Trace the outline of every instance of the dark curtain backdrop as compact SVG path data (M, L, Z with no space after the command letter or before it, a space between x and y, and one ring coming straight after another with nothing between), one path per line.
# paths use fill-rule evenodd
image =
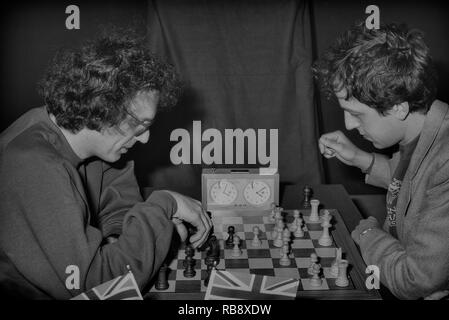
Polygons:
M176 144L169 139L171 131L177 128L185 128L192 134L192 121L200 119L203 131L211 127L220 130L224 139L224 129L267 129L267 138L270 129L278 129L278 158L281 183L318 183L322 181L321 161L317 147L318 128L311 71L312 55L312 40L309 1L290 1L148 1L148 40L152 49L159 55L165 57L174 65L185 81L185 91L181 101L173 110L159 114L151 133L158 138L145 146L141 146L134 152L147 155L145 163L137 163L137 170L142 184L169 188L195 195L199 194L201 169L206 165L172 165L169 158L170 149Z

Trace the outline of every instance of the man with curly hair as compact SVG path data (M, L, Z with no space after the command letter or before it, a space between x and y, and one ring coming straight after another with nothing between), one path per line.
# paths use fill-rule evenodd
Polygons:
M354 27L339 38L336 42L314 66L314 72L326 92L336 97L343 112L347 130L357 129L361 135L379 149L399 144L399 151L391 158L375 153L368 153L358 148L340 131L323 134L319 140L319 151L327 158L335 157L346 164L360 168L366 175L366 183L387 188L387 218L382 228L373 216L362 220L352 233L353 239L359 246L366 264L380 267L380 280L396 296L404 299L429 298L440 298L447 294L449 287L449 142L449 112L448 105L436 99L436 73L427 47L420 32L408 29L403 25L390 24L379 29L369 30L362 25Z
M175 105L180 91L179 80L173 67L150 54L141 40L133 36L113 34L85 44L78 50L66 50L57 55L40 86L46 106L29 110L0 135L0 293L21 298L44 299L67 299L125 273L130 266L141 290L145 288L158 270L166 257L175 227L183 241L188 236L184 222L190 223L198 231L188 239L195 248L205 242L212 224L198 201L170 191L155 191L144 201L141 196L134 173L133 161L117 162L136 142L145 143L149 140L149 130L158 109ZM79 286L66 286L68 266L78 266L80 278Z

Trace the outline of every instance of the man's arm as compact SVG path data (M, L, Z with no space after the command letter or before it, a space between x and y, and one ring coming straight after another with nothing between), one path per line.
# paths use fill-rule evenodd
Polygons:
M374 161L371 168L365 177L365 183L380 187L387 189L391 181L392 174L397 166L399 159L399 153L395 153L391 159L386 156L381 154L373 153L374 157Z
M118 241L112 244L102 244L102 232L90 225L87 207L76 187L67 170L63 165L56 165L47 159L23 159L19 158L4 160L1 170L0 234L0 245L11 261L24 277L39 290L54 298L62 299L69 298L126 272L126 265L130 266L141 289L146 285L166 257L172 237L173 225L170 218L176 211L176 203L168 193L154 192L145 202L139 203L132 207L124 217L122 233ZM80 290L68 290L65 286L65 281L68 276L65 272L69 265L76 265L80 271ZM4 173L14 172L14 175Z
M386 232L378 228L370 230L360 237L359 242L362 254L367 264L372 264L380 267L381 281L398 297L408 299L414 299L428 296L437 291L447 289L449 277L447 270L449 270L449 240L448 236L449 224L449 200L447 196L449 192L449 165L446 165L434 175L434 178L426 197L420 209L419 215L420 219L415 221L412 225L407 225L410 230L403 244ZM441 181L435 183L436 178Z

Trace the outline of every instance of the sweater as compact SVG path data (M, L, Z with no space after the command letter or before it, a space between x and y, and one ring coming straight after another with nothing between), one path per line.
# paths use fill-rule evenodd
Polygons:
M45 107L32 109L21 117L0 135L0 289L2 294L23 298L38 299L68 299L102 283L121 275L130 267L141 290L145 287L163 262L168 251L173 231L171 216L177 211L175 199L164 191L155 191L143 202L135 177L132 161L117 167L94 158L83 162L76 155L60 130L49 118ZM67 289L68 266L76 266L80 273L79 289ZM120 235L117 242L109 244L103 240L111 234Z

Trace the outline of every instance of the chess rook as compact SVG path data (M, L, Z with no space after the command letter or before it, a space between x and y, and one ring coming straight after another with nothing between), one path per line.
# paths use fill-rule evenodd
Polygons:
M335 282L336 285L340 287L346 287L349 285L349 281L347 275L348 261L346 260L341 260L338 265L338 276Z
M323 232L321 236L318 241L318 243L322 246L331 246L332 244L332 239L330 236L329 232L329 228L331 227L330 221L330 217L328 214L327 216L323 216L323 222L321 225L323 228Z
M310 202L311 208L311 213L309 219L310 222L319 222L319 215L318 210L320 202L316 199L312 199Z
M158 274L158 278L156 283L155 285L155 289L158 290L166 290L169 288L169 284L167 278L167 270L168 268L166 264L164 263L161 267Z

